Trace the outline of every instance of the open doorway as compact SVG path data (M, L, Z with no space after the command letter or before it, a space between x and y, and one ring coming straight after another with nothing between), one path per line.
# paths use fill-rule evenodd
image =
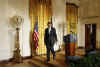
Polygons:
M85 24L85 47L86 51L92 50L96 49L96 24Z

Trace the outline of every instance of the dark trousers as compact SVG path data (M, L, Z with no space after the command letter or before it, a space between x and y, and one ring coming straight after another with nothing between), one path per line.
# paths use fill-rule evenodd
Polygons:
M53 55L54 58L55 56L55 52L53 47L46 47L47 49L47 59L49 62L50 58L50 50Z

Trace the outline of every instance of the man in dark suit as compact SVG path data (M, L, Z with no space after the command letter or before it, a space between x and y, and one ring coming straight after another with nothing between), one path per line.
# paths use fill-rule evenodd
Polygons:
M55 55L56 57L54 49L54 45L57 41L56 29L51 25L53 25L52 22L48 22L48 28L45 29L44 41L47 49L47 62L50 61L50 51L51 51L53 55L53 59L55 59Z

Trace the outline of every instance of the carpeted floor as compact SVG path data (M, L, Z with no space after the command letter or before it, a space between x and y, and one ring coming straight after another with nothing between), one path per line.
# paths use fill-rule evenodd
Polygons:
M57 52L56 57L57 58L55 60L53 60L51 55L51 59L49 63L47 63L45 62L46 58L46 56L36 56L31 59L23 60L23 63L7 62L4 62L0 63L0 67L67 67L67 64L65 62L65 56L64 51L59 51L61 52Z

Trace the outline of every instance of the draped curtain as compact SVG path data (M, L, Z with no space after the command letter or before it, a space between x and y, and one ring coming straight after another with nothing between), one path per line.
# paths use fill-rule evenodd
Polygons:
M66 3L66 14L67 18L66 16L67 26L67 33L70 34L71 32L70 31L74 32L77 37L77 31L78 17L78 6L72 3ZM77 41L75 46L76 48L77 46Z
M68 31L66 32L70 33L70 31L72 31L76 33L77 33L77 29L78 17L78 6L74 4L70 3L66 3L66 10L67 14L66 12L67 16L67 19L66 17L67 21L67 29Z
M34 45L35 45L32 40L33 39L31 34L31 50L32 48L31 52L33 55L34 51L36 51L37 54L45 54L46 53L46 49L44 43L44 35L45 29L47 26L48 21L51 21L52 11L51 7L52 8L51 4L51 0L30 0L30 5L29 3L30 9L29 7L29 12L31 23L31 33L33 33L34 29L34 24L36 20L37 17L38 19L38 28L39 36L39 40L38 44L39 44L37 49L35 50L34 49Z

